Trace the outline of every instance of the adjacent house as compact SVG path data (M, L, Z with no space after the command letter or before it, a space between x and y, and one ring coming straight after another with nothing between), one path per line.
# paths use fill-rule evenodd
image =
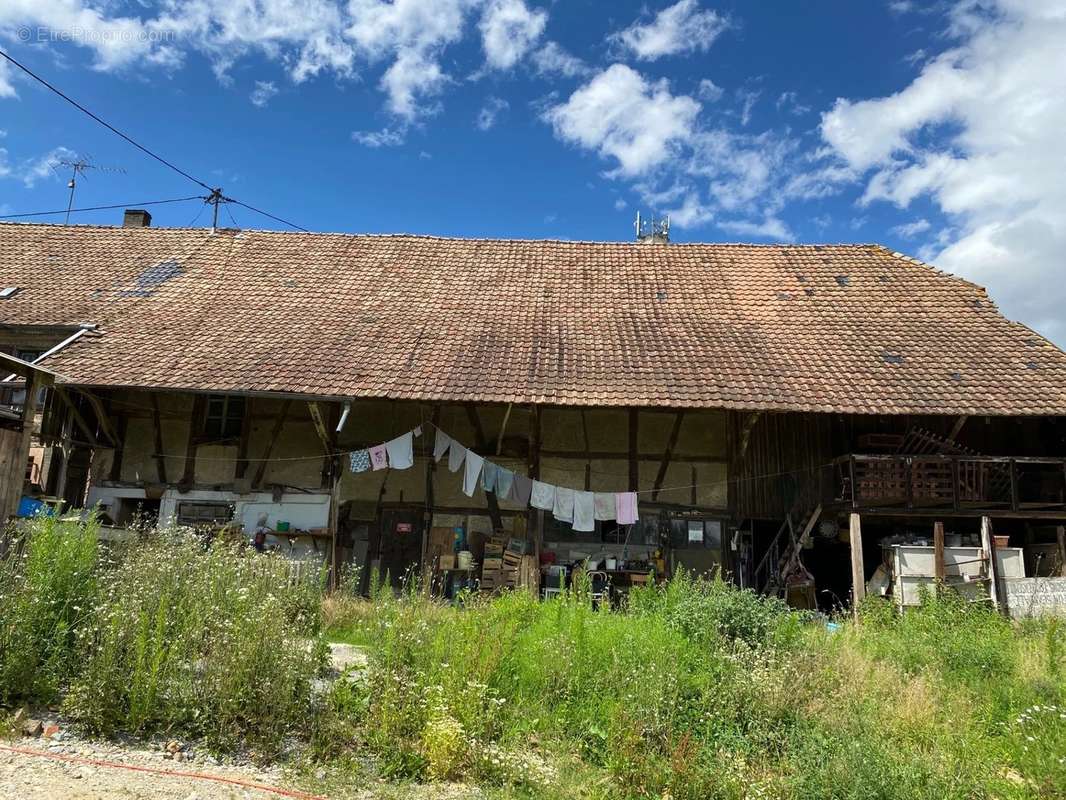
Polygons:
M649 564L704 572L715 568L757 591L787 591L797 604L826 606L904 578L901 548L930 548L938 574L995 586L996 544L1023 560L1026 575L1062 570L1066 513L1066 354L1023 325L1005 319L982 288L878 245L779 245L577 242L154 228L144 212L128 212L124 227L0 224L0 345L58 374L44 400L33 477L40 492L78 506L98 505L117 526L145 511L183 524L234 525L268 531L271 545L337 562L376 565L394 577L439 555L433 533L461 528L471 547L490 534L529 539L546 562L610 556L616 564ZM632 526L602 519L588 532L498 493L462 490L462 476L431 457L437 430L513 472L584 492L639 492L639 521ZM349 454L417 429L412 468L353 472ZM985 571L953 566L953 550L972 546L985 555Z

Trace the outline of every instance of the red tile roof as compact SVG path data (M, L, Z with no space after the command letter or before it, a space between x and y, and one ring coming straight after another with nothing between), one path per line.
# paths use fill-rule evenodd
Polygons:
M244 392L283 392L333 397L381 397L423 400L795 410L891 414L905 413L1066 415L1066 354L1027 328L1003 318L982 288L876 245L643 244L286 233L253 231L0 224L0 284L22 288L0 304L0 322L11 324L98 324L100 335L89 335L47 360L49 366L79 384Z

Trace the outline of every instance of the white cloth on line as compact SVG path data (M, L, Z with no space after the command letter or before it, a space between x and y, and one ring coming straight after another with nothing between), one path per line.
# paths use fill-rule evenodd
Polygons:
M390 468L399 470L411 468L414 464L413 451L413 430L385 443Z
M531 507L542 510L549 511L554 509L556 486L536 480L533 480L530 502Z
M584 491L576 491L574 495L573 516L573 522L572 526L574 531L590 532L595 530L594 505L594 496L592 492Z
M452 439L449 450L449 457L448 466L450 471L454 473L459 471L463 464L467 453L467 448Z
M635 524L638 520L638 511L637 494L634 492L616 493L616 517L618 524Z
M514 481L514 473L510 470L502 467L498 467L496 490L497 497L500 499L512 499L512 492Z
M447 452L452 441L449 435L438 429L436 433L433 456L435 462L439 462L445 453Z
M615 494L611 492L596 492L594 495L594 515L596 520L601 521L611 521L616 519L616 503Z
M485 458L467 449L465 460L465 469L463 485L463 491L468 497L472 497L479 485L479 479Z
M575 490L563 487L556 487L555 494L555 500L553 508L553 515L556 520L564 522L572 523L574 518L574 502Z

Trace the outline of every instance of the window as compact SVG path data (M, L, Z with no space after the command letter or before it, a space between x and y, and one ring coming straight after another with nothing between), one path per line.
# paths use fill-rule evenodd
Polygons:
M709 549L716 550L722 548L722 522L718 519L682 519L671 520L671 545L676 548L689 549Z
M177 515L177 524L192 526L207 526L222 525L230 521L233 516L233 506L227 503L209 502L182 502L178 504Z
M244 397L226 396L210 396L208 400L204 428L205 437L213 439L224 439L236 437L240 435L243 425L245 410L245 401Z

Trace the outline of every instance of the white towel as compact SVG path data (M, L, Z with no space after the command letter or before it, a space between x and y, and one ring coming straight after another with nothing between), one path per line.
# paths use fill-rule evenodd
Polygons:
M438 429L436 433L433 456L435 462L439 462L445 453L447 452L452 441L449 435Z
M385 445L388 456L389 467L393 469L407 469L413 466L414 462L413 453L413 430L389 441Z
M467 449L457 442L452 440L449 450L449 458L448 465L451 472L458 472L462 466L466 457Z
M466 463L465 468L463 487L463 491L468 497L472 496L478 487L480 475L485 458L467 449L465 459Z
M574 518L574 500L575 490L563 487L556 487L555 496L555 500L553 508L553 515L556 520L564 522L572 523Z
M594 515L596 520L603 521L610 521L615 520L616 514L616 503L615 494L610 492L596 492L594 495Z
M574 495L573 518L573 530L585 532L590 532L595 530L594 506L594 496L592 492L582 491L576 491Z
M533 480L530 504L533 508L549 511L554 510L556 487L552 485L535 480Z

